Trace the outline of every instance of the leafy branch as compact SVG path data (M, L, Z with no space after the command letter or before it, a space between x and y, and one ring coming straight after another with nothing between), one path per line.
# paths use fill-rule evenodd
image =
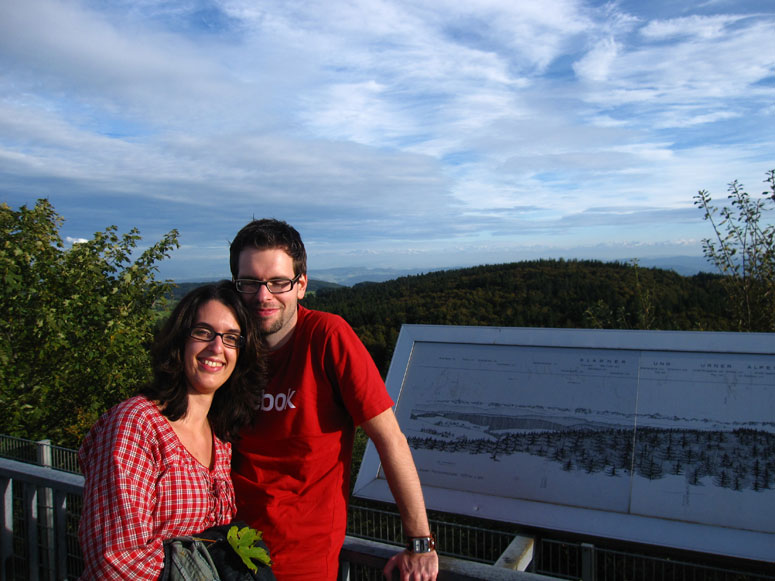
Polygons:
M694 204L703 211L705 220L710 221L715 236L703 240L703 251L706 258L713 263L726 278L725 283L738 331L775 331L775 225L766 223L766 213L772 211L771 207L775 202L775 170L770 170L765 181L770 188L762 193L762 198L754 199L744 190L743 185L736 180L729 185L727 198L731 205L720 208L714 206L710 193L703 189L694 196Z

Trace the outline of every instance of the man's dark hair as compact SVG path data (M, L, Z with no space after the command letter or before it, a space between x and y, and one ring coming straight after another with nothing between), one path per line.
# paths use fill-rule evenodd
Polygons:
M250 222L240 230L230 245L230 267L232 275L235 279L238 277L239 255L246 248L254 248L260 250L280 248L286 251L293 261L294 276L299 274L306 275L306 251L298 231L284 221L273 219L259 219Z
M215 300L231 309L240 327L240 332L246 343L240 348L235 368L228 380L216 391L208 415L214 433L224 441L235 441L240 430L254 421L261 407L262 392L265 382L265 364L259 332L254 323L250 314L230 280L201 286L189 292L177 305L157 335L151 350L153 380L139 390L141 394L160 405L162 414L173 422L186 415L188 403L188 383L185 373L185 347L190 338L189 333L195 322L198 310L209 301Z

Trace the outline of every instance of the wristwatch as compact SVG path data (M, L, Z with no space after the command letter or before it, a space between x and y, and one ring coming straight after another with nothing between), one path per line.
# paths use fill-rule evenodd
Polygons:
M407 551L414 553L429 553L435 550L436 546L436 541L435 536L432 532L429 536L413 537L409 538L409 542L407 544Z

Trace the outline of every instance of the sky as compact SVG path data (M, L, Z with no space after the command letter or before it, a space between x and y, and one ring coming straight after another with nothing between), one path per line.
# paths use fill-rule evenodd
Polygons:
M753 196L765 190L766 173L775 167L775 2L771 0L643 1L525 0L0 0L0 200L15 209L47 197L65 221L60 234L71 244L115 224L122 233L136 226L146 247L174 228L180 232L180 248L160 264L160 275L178 280L209 280L228 276L228 243L253 218L272 217L287 221L300 231L308 250L310 275L337 267L429 269L558 257L626 260L665 256L702 256L702 240L713 233L692 199L699 189L708 190L717 203L725 204L728 184L738 179Z

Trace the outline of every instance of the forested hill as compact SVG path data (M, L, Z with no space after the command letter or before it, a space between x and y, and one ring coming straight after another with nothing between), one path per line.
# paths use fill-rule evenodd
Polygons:
M363 283L350 287L322 289L302 300L305 306L342 315L353 327L370 351L381 371L385 375L402 324L428 324L587 328L624 328L678 330L732 330L727 313L727 297L722 286L722 276L702 273L687 278L669 270L640 267L628 264L592 261L539 260L436 272L404 277L381 283Z

